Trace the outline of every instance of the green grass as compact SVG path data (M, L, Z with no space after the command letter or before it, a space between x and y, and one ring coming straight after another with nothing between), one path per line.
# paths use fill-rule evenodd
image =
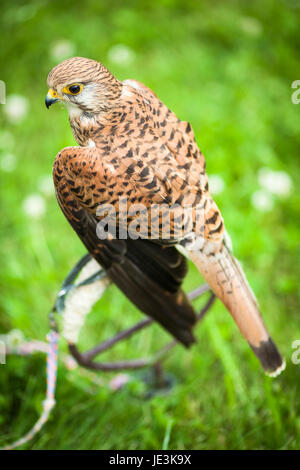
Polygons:
M62 147L74 144L65 111L58 106L47 112L44 103L47 73L56 63L50 53L56 40L69 39L74 45L74 54L101 60L120 79L135 78L150 86L179 117L191 122L201 149L206 157L208 174L219 174L225 181L224 191L215 198L221 209L237 255L259 300L268 327L287 360L287 370L276 381L264 376L258 363L223 306L218 301L197 330L198 343L188 351L178 345L164 365L176 382L171 392L146 398L147 388L140 373L133 374L131 382L120 391L112 392L106 387L96 386L76 370L69 371L60 363L57 387L57 404L49 422L38 436L22 448L31 449L294 449L300 448L300 367L291 363L292 341L300 339L299 302L299 202L300 107L291 103L291 83L300 77L299 54L299 1L230 1L225 2L164 0L113 2L90 0L81 4L65 0L46 2L34 0L29 3L3 0L1 10L1 79L6 82L7 94L21 94L29 100L30 112L20 124L10 124L4 112L5 105L0 105L0 161L9 152L17 157L17 168L9 173L0 168L1 219L0 334L15 328L22 330L26 338L44 339L48 329L47 315L63 278L85 250L65 220L53 195L46 197L46 214L37 221L27 217L21 204L28 195L40 192L40 178L49 175L55 155ZM6 365L0 366L0 446L17 439L31 427L39 415L44 394L45 357L38 355L28 358L8 356ZM112 286L89 316L80 344L91 345L141 318L140 313ZM263 167L287 172L293 180L293 190L286 199L274 195L274 206L269 212L259 212L251 203L252 194L259 189L258 170ZM154 352L169 336L155 325L108 353L103 358L136 357ZM109 51L115 44L125 44L135 53L131 63L117 64L110 59ZM192 266L185 287L190 289L202 281ZM114 375L98 373L105 383ZM67 350L62 340L61 351Z

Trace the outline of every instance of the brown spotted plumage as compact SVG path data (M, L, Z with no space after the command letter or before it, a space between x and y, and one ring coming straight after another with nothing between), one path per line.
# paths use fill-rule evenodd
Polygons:
M284 367L284 363L261 318L255 298L238 263L229 249L223 220L219 210L210 195L204 158L198 147L190 124L179 120L157 97L149 88L133 80L120 82L101 64L92 60L77 57L67 60L52 69L48 77L49 92L46 99L47 106L60 99L68 108L71 127L79 146L65 148L57 156L54 163L53 174L58 201L66 217L92 255L106 270L113 282L145 313L152 316L180 341L187 346L194 341L192 330L196 316L180 287L186 272L186 261L183 253L193 261L211 287L229 310L242 333L261 362L266 372L276 375ZM99 239L96 225L105 217L98 209L108 203L115 209L116 221L115 231L105 239ZM138 221L140 237L123 239L122 230L130 231L131 226L135 227ZM127 200L127 219L122 209L121 200ZM144 205L139 213L129 211L138 204ZM186 220L181 214L188 206L189 210Z

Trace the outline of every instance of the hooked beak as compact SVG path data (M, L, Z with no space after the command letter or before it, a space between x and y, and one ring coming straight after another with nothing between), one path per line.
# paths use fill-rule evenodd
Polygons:
M53 89L49 89L49 90L46 96L45 101L46 107L49 109L50 106L54 103L58 101L59 101L59 99L57 93Z

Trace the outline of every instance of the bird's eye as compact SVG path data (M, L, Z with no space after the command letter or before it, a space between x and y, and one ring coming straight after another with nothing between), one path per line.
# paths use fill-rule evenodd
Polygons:
M72 95L76 95L80 93L83 87L81 84L72 84L64 89L63 91L67 93Z

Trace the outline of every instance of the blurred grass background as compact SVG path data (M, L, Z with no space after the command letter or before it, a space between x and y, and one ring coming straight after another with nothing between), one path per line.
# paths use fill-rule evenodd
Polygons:
M300 445L300 367L291 362L292 342L300 338L299 299L299 195L300 107L291 103L291 83L300 77L299 51L300 2L292 0L218 1L167 0L117 1L89 0L85 2L34 0L30 2L1 0L1 78L7 85L7 105L0 105L1 245L0 287L1 291L0 335L15 329L21 330L26 338L44 339L48 329L48 313L64 277L85 250L62 215L52 191L51 168L55 155L62 147L74 144L66 112L57 105L48 112L44 105L47 74L52 67L68 56L79 55L100 60L120 79L135 78L147 84L181 119L190 121L207 162L207 170L215 187L215 199L221 209L237 255L259 300L268 327L287 360L287 370L276 381L264 376L258 362L242 338L227 311L218 301L197 330L198 343L187 352L179 345L166 362L166 370L174 376L176 384L170 393L145 398L147 388L140 373L133 374L129 383L116 393L103 386L95 386L77 370L71 371L60 365L58 374L57 405L48 424L34 440L22 448L29 449L209 449L297 449ZM0 445L17 439L31 427L40 413L45 387L45 358L41 354L26 358L8 356L6 365L0 365ZM89 346L140 319L142 315L112 286L89 317L80 344ZM102 358L137 357L155 351L169 336L155 325L109 353ZM283 171L283 184L272 192L265 190L264 171ZM192 268L185 285L189 289L201 283L200 275ZM114 376L99 373L99 378L107 381ZM67 350L62 340L61 350Z

